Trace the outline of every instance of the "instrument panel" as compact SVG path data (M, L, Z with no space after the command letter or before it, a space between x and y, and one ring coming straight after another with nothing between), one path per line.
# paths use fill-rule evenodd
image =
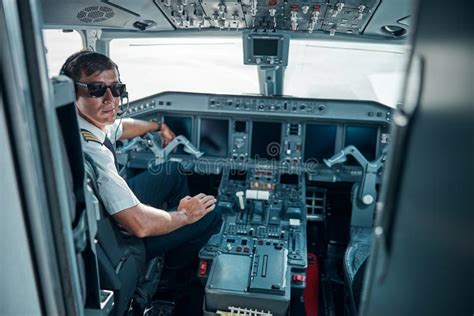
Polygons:
M287 315L292 297L300 296L306 285L307 250L306 229L309 220L323 221L326 202L325 190L307 187L307 183L347 181L359 183L367 171L351 155L341 164L327 163L329 159L346 148L356 148L368 162L380 158L390 140L388 131L392 115L390 108L374 102L305 99L282 97L262 97L166 92L133 102L123 109L125 117L134 117L147 120L158 119L168 125L177 135L182 135L193 144L196 148L178 147L168 158L179 162L188 169L196 172L222 174L217 196L216 210L222 213L223 224L220 231L211 237L199 254L200 264L197 273L205 286L204 310L212 313L234 307L268 311L274 315ZM156 158L150 150L138 147L126 154L127 167L145 168Z
M306 99L282 97L269 97L217 95L190 93L166 92L132 102L128 107L124 107L124 117L135 117L143 119L158 119L167 124L176 134L186 136L204 155L200 158L191 162L195 169L208 173L219 173L228 168L246 169L265 165L288 173L307 174L310 180L325 181L355 181L361 174L361 169L352 158L342 165L330 168L324 165L323 159L327 159L348 145L355 145L370 162L379 156L389 141L388 129L392 115L391 109L375 102ZM130 167L144 168L153 155L148 151L129 152ZM171 155L176 159L191 159L181 147Z

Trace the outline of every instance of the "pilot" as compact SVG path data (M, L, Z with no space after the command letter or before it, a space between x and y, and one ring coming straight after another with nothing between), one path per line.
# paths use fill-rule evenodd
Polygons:
M213 196L202 193L190 197L186 178L174 164L171 168L160 168L160 172L146 170L127 181L122 178L117 171L114 144L117 140L129 139L151 132L159 132L165 146L176 136L167 124L133 119L116 119L119 108L120 98L125 91L125 85L120 80L118 66L107 56L88 50L78 52L70 56L63 65L61 73L74 80L79 124L81 130L83 151L90 155L97 165L98 173L97 183L99 196L106 210L122 228L131 234L144 239L148 259L165 253L167 266L176 268L185 266L195 260L199 250L221 224L220 214L214 211L216 200ZM166 201L168 210L175 209L174 211L166 211L161 208Z

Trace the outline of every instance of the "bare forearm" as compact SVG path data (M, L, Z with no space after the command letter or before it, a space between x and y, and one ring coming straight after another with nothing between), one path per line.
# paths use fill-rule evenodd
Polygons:
M144 217L144 230L145 236L154 236L166 234L171 232L188 224L188 218L183 212L179 211L168 212L163 210L158 209L145 205L141 204Z
M129 232L134 235L141 238L151 236L157 236L169 233L177 229L186 225L191 224L199 220L208 213L214 210L216 201L217 200L213 197L201 193L193 197L187 196L181 199L178 207L178 211L174 212L168 212L145 205L141 203L133 207L121 211L113 215L115 220L124 228Z
M114 217L119 223L122 226L129 232L138 237L157 236L169 233L188 224L188 218L182 211L170 212L166 212L166 211L142 204L138 204L137 206L122 211L114 215Z
M143 135L148 132L157 131L160 127L159 123L155 122L134 119L130 118L127 118L122 120L123 133L120 139L128 139Z

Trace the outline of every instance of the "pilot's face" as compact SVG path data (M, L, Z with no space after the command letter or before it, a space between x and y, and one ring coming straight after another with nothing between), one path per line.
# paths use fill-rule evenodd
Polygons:
M99 128L104 129L106 125L112 124L116 117L119 105L120 99L119 97L114 97L110 89L107 89L105 94L101 97L90 97L88 91L87 87L76 85L77 98L76 102L80 115ZM106 85L111 85L119 82L118 78L118 74L115 69L111 69L100 72L96 72L89 76L83 75L79 81L80 82L85 84L92 83L102 83Z

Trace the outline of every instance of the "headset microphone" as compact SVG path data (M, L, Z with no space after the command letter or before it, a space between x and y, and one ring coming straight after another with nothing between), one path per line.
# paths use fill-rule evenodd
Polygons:
M127 112L129 105L129 101L128 92L124 91L120 97L120 101L119 110L117 113L117 116L120 117L125 113ZM125 98L126 99L126 103L125 110L123 104Z
M117 117L119 117L120 118L118 126L120 126L122 123L123 118L122 115L128 111L129 103L128 93L129 92L125 91L121 94L120 99L119 111L117 113ZM114 139L117 140L117 136L119 128L117 128L115 132ZM126 99L126 106L124 110L123 106L123 100Z

